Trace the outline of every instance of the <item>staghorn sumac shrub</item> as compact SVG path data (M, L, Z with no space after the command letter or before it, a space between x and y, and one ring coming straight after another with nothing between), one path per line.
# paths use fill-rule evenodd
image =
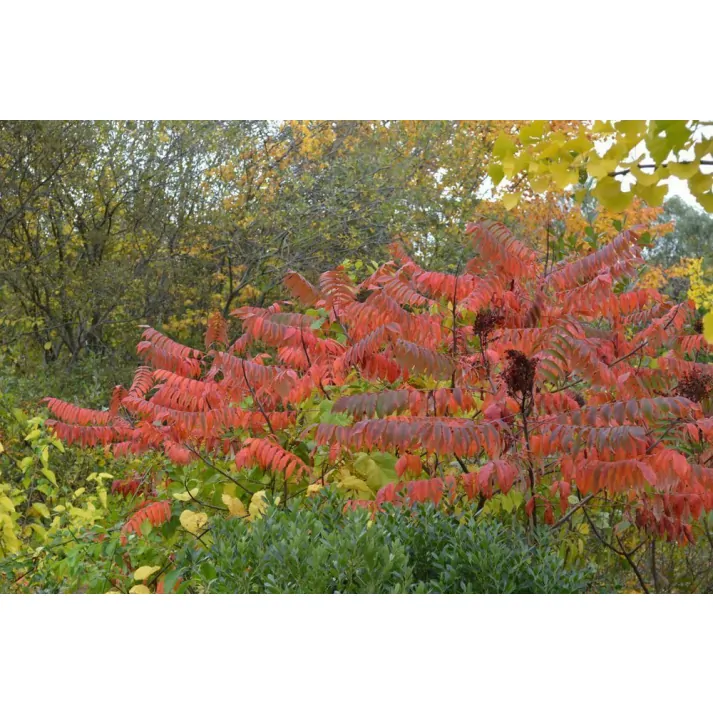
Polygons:
M292 272L283 281L295 301L234 310L241 331L234 335L219 315L211 316L205 351L182 345L147 326L137 351L145 362L129 388L116 387L107 411L93 411L48 398L56 434L67 442L108 448L119 458L158 450L180 468L201 460L241 488L235 495L248 500L257 489L250 479L287 499L299 492L334 483L358 508L428 501L455 508L470 499L487 510L491 502L519 508L509 493L520 493L520 516L532 529L544 524L587 531L628 559L626 539L632 531L681 543L694 540L697 519L713 507L713 420L708 393L713 364L708 363L709 346L697 329L693 303L674 304L654 289L636 287L642 261L636 230L625 230L606 246L582 258L553 265L519 241L501 224L485 221L467 226L475 254L459 275L422 269L401 244L393 247L393 258L357 285L341 267L321 275L316 285ZM608 517L600 517L597 508L610 508Z

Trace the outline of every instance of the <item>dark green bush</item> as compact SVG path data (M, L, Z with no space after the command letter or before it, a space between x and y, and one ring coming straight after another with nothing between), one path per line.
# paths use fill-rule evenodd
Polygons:
M224 593L571 593L584 591L589 573L568 569L545 535L535 544L530 544L524 531L476 516L473 509L454 517L431 506L419 506L412 509L394 508L378 514L372 524L370 514L364 510L342 513L343 501L331 494L287 509L270 508L263 519L250 524L238 519L218 521L212 531L213 543L202 555L191 549L183 553L183 565L197 591Z

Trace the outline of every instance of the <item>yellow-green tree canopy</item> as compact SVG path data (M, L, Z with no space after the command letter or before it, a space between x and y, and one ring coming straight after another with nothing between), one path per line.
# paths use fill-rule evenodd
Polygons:
M596 121L582 127L577 136L562 131L559 121L528 121L516 132L502 131L494 144L489 174L496 187L511 181L508 192L503 199L506 207L514 207L525 192L541 193L554 189L563 190L570 186L575 188L589 179L595 180L594 195L604 207L616 211L625 210L637 196L651 206L661 205L668 191L666 180L673 177L684 180L700 205L708 212L713 212L713 122L697 120L642 120Z

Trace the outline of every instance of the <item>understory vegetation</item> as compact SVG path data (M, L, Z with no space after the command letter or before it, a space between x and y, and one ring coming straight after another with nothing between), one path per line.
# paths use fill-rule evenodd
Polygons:
M705 312L711 306L705 259L688 260L710 223L675 203L662 209L645 177L634 196L608 198L584 175L576 199L555 186L502 203L476 196L478 185L504 176L534 142L528 124L484 122L326 122L170 124L59 123L52 127L8 122L0 130L0 143L14 160L0 165L11 190L0 196L0 237L7 249L0 294L6 338L0 352L0 591L115 593L454 593L713 592L713 362ZM553 141L572 163L590 140L582 122L557 122ZM46 172L45 180L23 170L29 161Z

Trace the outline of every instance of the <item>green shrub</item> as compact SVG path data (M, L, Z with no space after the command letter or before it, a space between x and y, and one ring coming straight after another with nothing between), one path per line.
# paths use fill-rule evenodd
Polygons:
M221 593L573 593L585 590L589 572L568 570L548 539L540 539L537 544L530 544L524 531L481 518L471 509L454 516L428 505L388 510L377 515L374 521L366 510L342 513L343 501L331 494L287 509L271 507L263 518L251 524L239 519L217 521L212 531L212 545L200 555L193 547L183 553L184 576L191 577L198 591Z

